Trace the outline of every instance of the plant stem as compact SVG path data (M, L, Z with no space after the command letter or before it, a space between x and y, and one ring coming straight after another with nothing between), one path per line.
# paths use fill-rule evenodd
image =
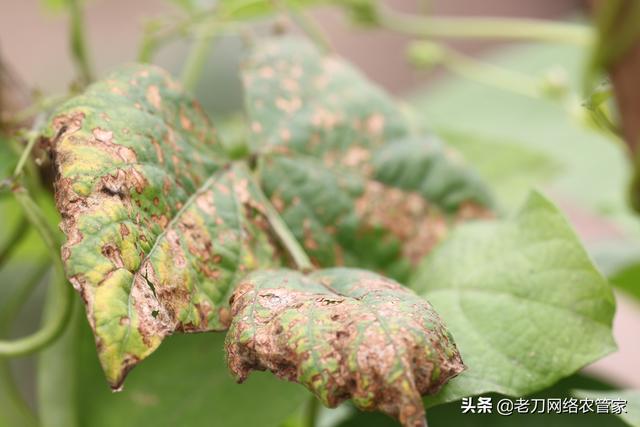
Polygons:
M308 400L305 408L304 421L304 427L316 427L317 423L318 413L319 415L320 407L319 402L315 395L311 394Z
M84 86L93 80L93 73L88 56L86 44L86 33L80 4L80 0L68 0L69 16L70 20L69 35L69 40L72 55L80 80Z
M43 124L44 120L44 114L41 114L36 117L28 138L26 148L22 152L13 174L14 178L19 177L40 135L40 130Z
M313 19L308 16L304 11L297 7L292 6L288 8L289 13L294 21L316 45L319 49L325 53L334 51L331 44L322 30Z
M378 22L382 27L398 32L426 38L438 37L442 38L507 39L574 44L584 46L589 46L594 38L593 30L587 26L575 24L530 19L487 17L470 18L460 17L433 17L408 14L399 12L380 6L378 10Z
M0 250L0 269L6 261L9 258L29 229L29 221L22 215L19 220L17 225L13 228L13 232L7 240L6 244Z
M220 28L220 24L213 19L211 23L205 23L198 33L198 36L189 54L182 72L182 81L183 85L187 91L193 92L201 76L206 60L210 53L210 46L214 37Z
M77 402L76 393L77 352L75 351L77 342L77 325L79 310L78 304L72 304L74 308L70 325L58 340L38 355L37 395L39 420L42 427L74 427L78 426ZM55 312L58 308L59 302L59 297L54 289L50 289L45 304L43 317L45 323L55 318Z
M59 296L59 305L55 313L55 317L39 330L28 336L14 340L0 341L0 356L19 356L31 353L43 348L59 337L67 325L71 312L71 296L72 288L67 284L59 253L59 243L54 231L50 228L41 210L23 187L17 187L13 191L17 201L22 207L24 213L32 225L40 235L52 258L57 276L54 280L54 285Z
M477 81L481 83L525 96L537 99L541 97L541 85L539 81L525 74L514 71L483 62L447 48L443 65L451 71L468 79Z
M313 270L313 265L305 251L286 224L278 212L263 192L261 187L257 179L251 172L248 167L243 166L248 176L252 178L255 190L265 210L265 214L274 232L284 247L292 258L297 268L304 272Z
M0 425L3 421L6 425L26 427L33 427L37 425L36 418L22 396L14 380L8 361L0 356ZM8 332L10 323L14 319L18 312L33 290L42 280L43 275L48 271L51 265L47 262L40 262L34 272L24 284L20 285L9 298L3 306L3 311L0 317L0 337L5 336Z
M155 54L158 47L187 32L190 27L199 23L215 14L218 8L211 8L194 13L162 32L154 27L148 27L149 29L145 30L142 41L140 45L138 56L138 61L145 63L150 62Z

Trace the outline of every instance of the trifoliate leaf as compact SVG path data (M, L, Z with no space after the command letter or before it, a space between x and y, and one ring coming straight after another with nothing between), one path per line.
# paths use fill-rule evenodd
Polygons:
M396 282L367 271L338 268L318 271L308 275L288 270L257 271L240 282L231 299L233 319L227 338L226 345L230 369L239 381L244 381L251 370L267 370L284 379L301 383L315 394L326 406L334 407L350 397L357 407L364 410L380 410L397 418L406 426L426 426L421 396L437 392L448 380L464 369L453 339L430 304Z
M596 269L565 218L547 199L533 192L517 215L504 221L469 224L459 228L423 261L412 281L412 287L431 302L445 319L459 346L469 370L445 386L439 394L425 400L428 405L448 402L468 396L491 392L520 396L539 391L616 349L611 330L615 306L612 290L605 279Z
M154 67L131 66L88 88L86 92L63 105L55 115L47 132L53 143L58 175L56 182L56 201L62 216L62 228L67 237L62 254L68 278L84 299L90 324L94 330L99 357L112 388L120 387L128 371L157 348L165 336L177 331L189 332L226 329L230 320L227 300L233 283L249 268L274 264L274 250L263 230L266 224L247 173L240 167L223 168L221 151L208 120L193 100L184 95L178 85L164 72Z

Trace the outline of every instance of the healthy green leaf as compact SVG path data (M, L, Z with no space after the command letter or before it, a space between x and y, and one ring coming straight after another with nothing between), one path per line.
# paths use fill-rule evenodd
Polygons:
M640 288L637 283L640 283L640 263L636 258L636 263L623 268L610 278L612 284L640 301Z
M265 191L317 265L328 266L339 264L364 266L384 271L397 277L405 277L409 266L407 259L416 262L445 235L449 220L441 210L458 214L469 204L489 204L487 192L476 176L445 155L436 140L406 139L409 127L403 115L391 98L347 64L332 56L323 56L309 43L293 38L269 40L259 45L245 66L243 77L254 151L270 153L261 166L260 175ZM403 169L411 169L410 176L402 174ZM419 164L412 164L414 156L419 156Z
M611 330L615 304L610 286L593 265L567 222L555 207L539 194L533 193L515 217L500 222L471 224L460 228L424 261L412 282L412 287L431 302L442 315L456 339L469 369L444 387L441 393L426 400L427 406L450 401L466 396L493 391L509 395L519 396L538 391L616 349Z
M224 330L230 321L227 302L231 287L240 274L254 266L274 265L274 249L263 229L266 224L250 180L242 168L225 169L220 166L224 158L207 119L193 100L184 95L178 85L164 72L155 67L131 66L88 88L86 92L64 104L55 115L47 132L53 143L57 166L56 200L63 219L62 228L67 237L62 254L68 278L84 299L90 324L94 330L100 359L112 388L120 387L128 370L156 349L164 337L176 331Z
M623 403L619 401L624 401L624 408L621 407L621 411L617 415L631 427L640 427L640 390L614 390L610 391L592 390L576 390L572 393L577 397L594 399L596 401L601 399L605 399L609 401L617 401ZM612 411L613 407L608 410Z
M538 149L517 144L511 141L485 137L477 133L460 132L450 129L439 131L439 136L445 141L447 146L454 148L466 161L474 166L478 173L491 189L492 193L497 200L497 204L509 212L516 210L522 203L531 189L550 182L562 172L559 161Z
M309 389L327 406L334 407L350 397L356 406L364 410L378 409L396 417L404 426L427 426L420 395L435 393L451 378L464 369L453 339L428 303L394 281L366 271L340 268L317 271L307 276L297 272L286 270L258 271L239 282L231 301L233 319L226 341L229 366L239 382L244 381L252 370L269 370L279 377L300 383Z
M78 368L80 421L82 426L101 427L130 427L151 426L155 427L198 426L245 427L250 426L279 427L282 420L303 404L307 397L300 386L278 380L268 373L257 373L240 387L230 375L224 357L224 334L200 334L178 335L169 337L158 350L130 375L127 381L126 391L122 393L111 393L104 385L104 377L95 358L95 347L88 328L83 326Z

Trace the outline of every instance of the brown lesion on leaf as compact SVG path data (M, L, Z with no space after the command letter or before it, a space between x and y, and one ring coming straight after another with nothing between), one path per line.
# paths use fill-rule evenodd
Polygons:
M120 249L116 247L114 243L108 243L102 246L101 251L102 255L109 259L115 268L124 268L124 263L121 254Z
M74 113L58 115L54 118L52 122L52 127L56 135L56 139L62 137L63 134L72 134L76 132L82 128L82 124L86 115L82 112L72 112Z
M449 224L444 214L431 205L418 193L405 191L394 187L390 187L375 181L368 181L365 186L364 192L355 202L355 209L365 227L382 228L388 231L401 242L403 255L415 265L427 254L447 235Z
M446 382L464 369L460 356L438 317L429 304L395 282L378 276L361 278L351 285L345 296L334 291L329 280L323 280L320 272L309 278L281 272L254 273L238 285L230 300L233 319L226 343L227 358L230 369L240 383L244 381L252 370L267 370L284 379L301 383L323 399L326 405L334 407L349 398L362 410L380 410L395 417L405 426L426 426L421 396L438 392ZM264 289L260 285L259 274L282 274L279 283L271 276Z
M160 93L158 86L154 85L150 85L147 89L146 94L146 98L147 100L154 108L159 109L161 108L162 99Z

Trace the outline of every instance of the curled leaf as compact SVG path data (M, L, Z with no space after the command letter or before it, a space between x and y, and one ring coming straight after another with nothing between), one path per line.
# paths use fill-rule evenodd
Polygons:
M67 237L62 256L68 277L85 302L88 319L94 331L99 357L112 388L119 388L129 370L156 349L164 337L176 331L189 332L226 329L230 320L227 303L232 284L249 268L274 264L274 250L264 229L267 225L244 169L222 167L223 155L209 122L195 101L187 97L166 73L155 67L133 66L119 71L62 106L53 119L48 132L53 143L58 174L55 185L57 206L62 215L62 228Z
M226 347L230 369L239 381L245 380L251 370L269 370L281 378L301 383L310 390L327 406L334 407L350 397L356 406L364 410L380 410L397 418L406 426L426 426L421 396L435 393L450 379L465 368L451 336L430 304L396 282L378 275L361 270L337 268L317 271L307 276L288 270L261 271L251 274L240 282L231 299L233 319L226 341Z

